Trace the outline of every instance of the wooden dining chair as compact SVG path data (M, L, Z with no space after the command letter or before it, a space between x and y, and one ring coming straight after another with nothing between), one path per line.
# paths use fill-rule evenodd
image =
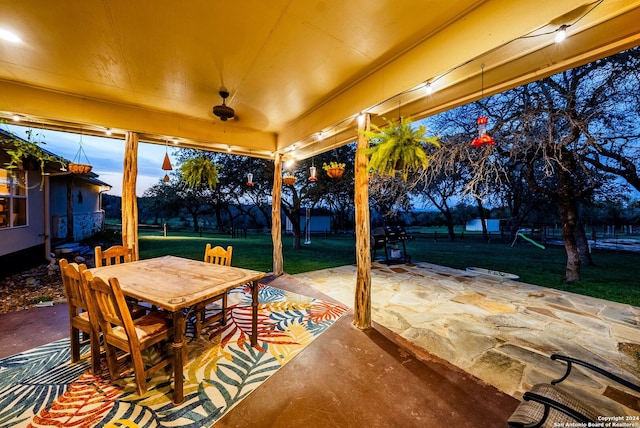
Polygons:
M199 338L203 328L218 321L222 325L226 324L227 293L225 292L196 305L195 314L196 314L195 331L195 337ZM229 246L225 249L220 246L212 247L210 243L207 243L204 255L204 262L209 263L227 266L231 265L233 247ZM211 315L207 316L207 307L213 303L220 301L220 310Z
M102 250L101 246L95 246L95 266L98 267L106 266L123 263L131 262L135 260L135 247L127 247L120 245L116 245L104 250Z
M170 316L160 311L151 312L137 319L133 319L117 278L110 278L108 282L98 277L94 277L88 284L91 316L97 318L102 332L111 379L115 381L121 376L120 365L121 358L117 356L117 350L123 351L130 357L134 372L138 395L144 395L147 391L147 377L153 373L171 364L171 358L168 353L160 352L161 358L147 367L143 360L142 351L157 345L166 340L170 340L173 336L173 329Z
M92 372L97 375L100 371L100 334L96 324L91 322L89 310L87 280L91 275L84 264L68 263L67 259L60 259L59 263L65 295L69 312L70 328L71 362L76 362L80 360L80 347L90 342L92 366Z

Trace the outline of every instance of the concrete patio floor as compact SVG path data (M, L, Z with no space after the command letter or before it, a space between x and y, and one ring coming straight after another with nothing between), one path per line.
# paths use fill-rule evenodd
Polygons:
M387 265L375 262L372 271L372 319L391 331L418 353L432 354L454 365L517 399L535 383L546 383L564 374L564 364L548 359L551 354L558 353L585 360L608 369L637 384L640 376L640 308L546 288L515 281L489 278L473 273L426 263ZM595 376L573 373L562 385L590 401L609 415L640 415L640 399ZM294 275L297 279L352 308L357 271L354 265Z
M503 427L524 392L534 383L550 381L563 373L564 366L547 358L553 353L560 353L591 361L639 384L640 308L610 302L513 281L489 279L476 274L425 263L387 265L374 262L372 272L372 311L374 328L363 332L352 326L353 315L351 311L219 421L216 426L264 426L435 427L448 426L471 427ZM68 316L65 304L0 315L0 358L68 336ZM343 266L308 273L266 278L270 285L322 299L339 301L353 307L356 266ZM574 372L564 385L602 409L603 416L640 415L640 399L606 383L603 379Z

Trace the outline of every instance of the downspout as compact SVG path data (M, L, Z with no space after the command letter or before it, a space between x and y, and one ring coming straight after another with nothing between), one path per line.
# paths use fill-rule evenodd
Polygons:
M51 252L51 247L50 204L50 189L49 191L50 183L50 178L47 173L44 177L44 184L43 188L44 194L44 233L45 255L45 259L51 263L49 264L54 264L56 260L53 256Z

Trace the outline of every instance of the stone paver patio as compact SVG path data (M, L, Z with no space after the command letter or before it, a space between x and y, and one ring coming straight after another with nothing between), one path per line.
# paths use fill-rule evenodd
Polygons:
M551 353L560 353L592 362L636 383L640 383L640 308L509 280L492 279L473 273L421 262L388 266L380 263L372 263L372 320L382 325L401 337L507 393L519 399L535 383L548 382L564 373L564 364L549 360ZM640 400L599 377L572 372L570 378L561 384L593 402L608 415L640 415ZM300 280L348 306L353 307L356 272L354 265L293 275Z

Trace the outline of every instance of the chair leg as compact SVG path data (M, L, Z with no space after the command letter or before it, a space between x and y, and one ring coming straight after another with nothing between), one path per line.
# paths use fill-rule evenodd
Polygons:
M138 394L138 395L142 396L147 392L146 375L141 353L139 349L131 349L131 357L134 369L134 372Z
M104 345L106 353L106 357L110 375L112 381L116 381L119 377L118 360L116 351L114 347L109 344L105 341Z
M222 305L221 309L222 313L221 324L222 326L226 325L227 317L226 309L227 307L227 294L226 291L222 298Z
M101 352L100 345L100 335L93 331L90 337L91 354L92 368L92 372L94 376L99 376L101 372L100 359Z
M70 327L70 334L71 356L71 361L74 363L80 360L80 330L74 327Z
M205 315L204 312L207 309L203 308L197 307L195 313L195 339L199 339L201 334L202 328L202 324Z

